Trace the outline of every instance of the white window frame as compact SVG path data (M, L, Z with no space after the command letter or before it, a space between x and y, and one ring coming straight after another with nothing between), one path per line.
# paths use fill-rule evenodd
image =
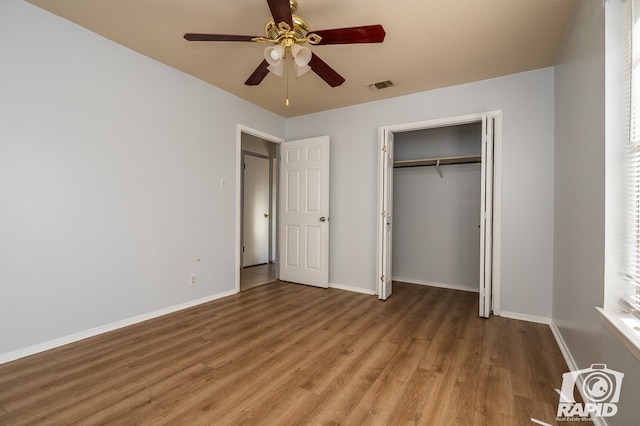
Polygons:
M640 102L632 109L631 104L633 84L640 88L640 66L633 72L631 66L631 50L635 41L635 48L640 54L640 21L637 25L636 34L632 38L632 3L634 8L640 8L640 0L634 0L626 2L610 2L606 3L605 40L605 121L606 125L605 162L606 177L605 228L605 299L604 308L598 308L603 324L640 360L640 320L626 309L622 300L636 292L628 271L635 267L640 268L640 256L631 253L640 251L640 240L637 233L631 231L638 225L632 225L624 217L640 217L640 204L635 204L634 209L629 209L629 194L640 196L640 191L637 187L629 192L630 182L627 178L632 165L630 161L631 141L633 137L630 127L633 122L633 114L637 114L637 121L640 122Z

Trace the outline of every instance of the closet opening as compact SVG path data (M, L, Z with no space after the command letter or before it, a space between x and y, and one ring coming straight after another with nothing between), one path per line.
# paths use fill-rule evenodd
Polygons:
M393 280L403 282L479 292L480 226L481 151L482 125L478 122L467 124L434 128L396 133L394 140L394 169L393 192L394 230L392 244Z
M499 309L499 277L494 272L498 263L495 233L500 230L494 212L496 205L496 169L501 155L495 148L500 148L501 114L496 112L440 120L380 128L378 260L378 297L383 300L392 295L392 281L405 282L475 292L479 293L479 316L486 317Z

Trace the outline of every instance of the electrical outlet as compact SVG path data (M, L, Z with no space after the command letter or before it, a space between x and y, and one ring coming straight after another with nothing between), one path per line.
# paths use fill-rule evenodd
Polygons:
M197 274L193 273L191 274L190 275L190 285L191 287L195 287L197 283Z

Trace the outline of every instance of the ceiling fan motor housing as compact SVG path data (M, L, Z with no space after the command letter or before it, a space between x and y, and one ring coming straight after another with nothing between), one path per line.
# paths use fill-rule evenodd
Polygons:
M322 38L314 34L310 34L310 25L302 18L296 15L292 15L293 21L293 28L289 28L288 24L282 23L276 24L273 19L267 22L265 29L266 40L275 43L281 43L285 45L285 47L290 47L296 43L302 44L308 42L312 44L317 44Z

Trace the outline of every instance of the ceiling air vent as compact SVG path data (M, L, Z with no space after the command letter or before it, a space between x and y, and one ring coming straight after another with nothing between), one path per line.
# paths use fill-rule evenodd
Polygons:
M388 80L384 80L386 81L383 81L372 83L368 85L371 90L379 90L391 87L394 85L392 81Z

